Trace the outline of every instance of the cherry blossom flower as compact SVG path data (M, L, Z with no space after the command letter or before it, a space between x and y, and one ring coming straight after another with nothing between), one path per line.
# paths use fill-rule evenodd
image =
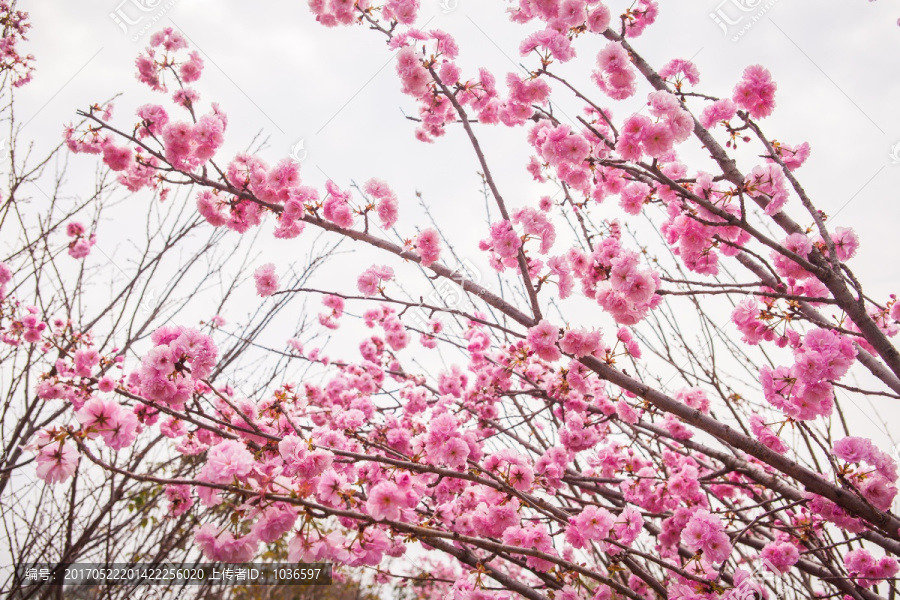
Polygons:
M257 294L262 297L270 296L278 290L278 278L275 272L275 267L273 263L268 263L259 267L254 273L254 277L256 285Z

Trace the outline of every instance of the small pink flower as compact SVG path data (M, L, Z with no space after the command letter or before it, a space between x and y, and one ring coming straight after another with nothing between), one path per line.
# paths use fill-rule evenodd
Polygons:
M609 27L611 20L611 14L609 8L603 4L600 4L589 13L587 17L587 22L589 30L593 33L601 33Z
M39 449L36 458L36 475L47 483L52 484L63 482L73 475L77 467L78 457L77 451L70 443L50 442Z
M83 429L88 433L88 437L95 438L102 433L106 433L110 431L119 415L121 408L118 403L111 399L103 399L98 397L94 397L87 401L81 409L76 413L76 417L81 424Z
M895 485L880 475L874 475L866 479L859 488L862 494L872 505L881 510L886 511L890 510L898 491Z
M252 534L264 543L273 543L280 539L284 534L291 530L297 518L296 512L291 508L284 506L271 506L262 511L258 520L251 529Z
M701 113L699 120L702 126L707 129L710 129L719 123L729 121L735 116L737 108L731 99L722 99L706 107Z
M851 228L836 227L831 236L835 247L835 251L839 260L846 261L852 258L856 253L860 245L858 236Z
M755 65L745 68L741 82L735 87L732 98L736 104L749 112L751 117L755 119L766 117L773 112L775 104L775 94L777 87L776 83L772 80L770 72L762 66Z
M528 333L527 340L533 349L542 359L550 361L556 360L561 356L556 344L559 337L559 332L558 328L548 321L542 320L539 324L531 328Z
M255 553L259 542L253 534L236 539L230 531L221 531L214 523L207 523L195 531L194 541L206 557L210 560L229 563L242 563L250 561Z
M234 477L242 478L249 474L254 464L253 457L244 444L236 440L226 440L214 446L207 452L207 462L201 473L205 480L215 483L230 483Z
M101 436L108 447L114 450L120 450L129 446L133 443L137 435L138 421L137 417L133 412L120 409L118 413L114 415L107 431L101 432Z
M81 223L76 221L72 221L67 224L66 231L68 236L73 237L79 237L84 235L85 231L85 227Z
M189 56L189 60L182 64L180 68L180 72L181 78L184 83L191 83L197 81L201 75L203 67L203 62L198 52L196 51L192 51Z
M278 278L275 272L275 266L271 262L258 268L254 273L254 277L256 285L256 289L259 296L264 297L270 296L278 290Z
M799 560L799 552L796 546L789 542L772 542L765 546L761 552L760 557L768 562L772 566L766 565L770 571L773 566L777 571L777 575L782 575L788 572Z
M402 507L402 496L396 484L390 481L382 481L370 489L366 506L368 512L375 520L380 521L385 519L395 521L400 518L400 511Z
M343 494L347 493L348 487L346 477L337 473L333 469L329 469L321 475L317 489L317 497L319 501L332 506L337 506L340 501Z
M423 267L428 267L439 259L440 254L439 235L435 229L426 229L417 235L416 248L422 260L421 263Z
M132 152L129 148L117 146L109 139L102 144L103 158L104 162L114 171L123 171L129 168L132 161Z
M872 442L868 439L859 437L846 437L834 443L833 452L836 457L849 462L858 462L869 461L874 449Z
M394 273L390 267L384 266L372 266L360 275L357 281L358 290L363 294L367 296L373 296L377 294L379 290L381 282L393 279Z
M95 238L93 235L89 238L83 238L85 237L78 238L70 242L68 252L70 256L77 259L81 259L88 256L92 247L96 242Z
M191 495L191 489L189 485L168 485L165 489L165 493L166 497L169 502L169 515L172 517L179 517L192 507L193 503L193 499Z
M592 354L599 349L601 340L601 335L599 331L589 331L581 329L567 331L559 343L560 349L567 354L570 354L578 358Z
M98 382L98 389L103 392L107 393L113 391L116 386L115 380L108 376L103 376Z

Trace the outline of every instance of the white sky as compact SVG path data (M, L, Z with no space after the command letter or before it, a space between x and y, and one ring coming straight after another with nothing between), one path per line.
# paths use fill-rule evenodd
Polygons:
M413 142L413 126L400 112L414 113L413 101L402 95L381 35L358 27L327 29L317 25L302 0L272 0L252 3L226 0L102 0L74 3L61 0L21 1L19 8L30 11L34 25L28 49L36 55L38 69L34 82L20 91L19 118L29 122L24 133L40 146L57 142L63 124L74 120L74 110L124 91L115 111L120 124L131 122L135 105L163 99L135 82L133 60L150 36L131 41L109 16L118 8L128 16L159 15L158 24L178 27L202 51L207 67L198 86L202 103L217 99L230 118L227 147L221 157L243 148L257 131L269 137L269 149L262 153L273 162L289 154L291 146L303 138L310 155L304 163L304 179L319 186L328 175L342 185L380 175L404 197L421 190L443 225L451 229L471 222L459 219L459 206L479 194L474 159L457 130L431 146ZM831 215L843 208L836 223L857 228L866 242L854 266L865 275L873 294L900 290L898 269L884 269L900 258L897 244L888 244L899 213L893 195L900 173L889 157L890 148L900 140L900 121L896 109L900 85L900 29L895 22L900 13L892 2L784 0L687 0L662 3L660 20L635 45L657 67L673 57L694 58L700 70L702 88L718 95L728 94L745 66L760 63L771 69L779 87L776 114L762 122L771 137L789 143L810 142L814 153L799 174L817 205ZM535 26L515 26L506 20L502 1L422 0L422 13L430 24L455 34L462 48L461 63L469 72L482 65L501 76L519 62L517 41ZM533 203L536 191L521 171L526 155L518 141L523 132L490 128L483 135L488 151L509 159L493 162L507 197ZM728 16L746 15L741 26L767 5L773 5L737 43L729 40L709 16L718 7ZM600 40L579 41L579 57L563 70L584 79ZM574 117L576 105L559 93L561 110ZM131 38L150 22L149 16L131 29ZM742 14L732 2L760 7ZM142 14L132 2L159 6ZM75 165L94 166L91 157L77 157ZM448 14L441 11L441 1L458 6Z

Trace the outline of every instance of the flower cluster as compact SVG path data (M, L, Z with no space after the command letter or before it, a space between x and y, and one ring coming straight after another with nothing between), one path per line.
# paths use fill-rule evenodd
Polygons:
M855 578L858 584L863 587L870 587L885 579L894 578L900 571L900 567L897 560L886 555L877 560L865 549L860 548L849 552L844 556L844 563L851 576Z
M131 445L134 441L138 432L138 419L134 413L122 407L119 403L112 399L103 399L99 397L94 397L87 401L80 410L76 412L76 417L82 426L82 431L90 438L101 437L109 448L116 450L120 450Z
M92 246L96 244L96 235L92 233L88 234L84 226L75 220L67 224L66 228L66 232L70 239L68 252L71 257L79 259L85 258L90 252Z
M359 276L357 282L357 287L360 292L367 296L375 296L382 288L382 283L393 279L394 275L393 269L387 266L372 266Z
M651 115L656 118L656 122L646 115L637 114L630 116L624 123L622 132L616 144L616 150L623 159L634 161L639 161L644 154L657 159L662 158L671 152L676 144L684 142L693 133L693 119L674 95L666 91L651 92L648 98Z
M747 111L753 119L758 119L768 116L773 112L775 105L775 93L778 85L772 80L770 72L762 66L756 65L748 67L744 70L742 79L734 89L732 100L740 107Z
M392 228L398 219L398 201L396 195L386 183L380 180L372 178L364 184L364 191L375 199L376 203L376 212L383 228L387 230Z
M129 384L139 388L141 395L149 400L167 405L177 410L181 410L194 391L196 385L202 385L202 380L209 375L215 365L218 351L212 339L198 331L193 329L177 327L164 327L154 332L152 339L154 346L143 358L141 369L130 374Z
M720 563L727 559L731 552L731 542L720 519L705 509L698 509L690 517L681 535L681 540L687 548L693 551L702 551L705 557L714 563Z
M862 470L857 473L847 473L848 477L857 485L864 497L875 506L882 510L890 510L893 501L897 494L896 482L898 477L898 468L892 457L879 449L869 439L857 437L846 437L834 443L833 452L836 457L851 463L865 463L873 467L874 471Z
M492 266L499 271L517 266L517 258L519 250L522 244L522 240L509 221L501 220L491 224L490 231L490 238L479 242L479 248L484 251L489 251L491 254L490 258Z
M6 298L6 287L12 279L12 272L6 263L0 261L0 301Z
M344 300L340 296L329 294L324 297L323 301L323 305L331 311L330 313L319 313L318 320L321 325L329 329L337 329L339 325L338 321L343 314L344 304Z
M593 79L597 86L609 97L616 100L622 100L630 97L636 92L637 86L635 72L627 51L620 42L609 42L606 46L597 56L597 69L592 72Z
M857 352L853 343L848 337L831 330L816 328L811 330L801 339L795 335L794 364L790 367L780 366L775 369L763 365L760 370L760 379L766 400L775 407L794 419L807 420L830 415L834 407L832 381L838 380L845 375L855 360Z
M152 34L150 41L150 45L145 52L136 59L137 76L140 81L154 90L164 92L168 90L164 80L165 71L169 70L179 78L179 84L196 82L202 74L203 62L197 51L190 52L187 59L176 61L175 56L177 52L188 48L187 40L178 32L169 27Z
M421 259L421 266L428 267L439 260L440 254L440 242L437 230L430 228L419 233L415 241L416 250Z
M261 297L265 297L270 296L278 290L278 277L275 272L275 267L273 263L268 263L257 268L253 275L254 277L257 293Z
M43 430L38 432L27 448L36 453L35 460L37 464L36 471L37 476L48 484L62 483L73 475L78 465L79 455L74 445L66 441L64 435L55 434L51 431Z
M796 545L788 541L771 542L765 546L760 553L760 557L765 561L767 568L776 570L777 574L782 575L786 573L798 562L800 553Z
M590 156L599 149L592 147L598 139L592 134L572 131L568 125L552 126L544 121L535 125L529 133L528 139L543 164L542 168L552 168L557 177L574 188L584 192L590 191L592 182Z
M23 55L18 48L19 42L27 40L26 34L31 27L27 13L13 9L15 3L4 0L0 4L0 23L3 27L2 40L0 44L0 72L10 74L13 87L20 87L31 81L34 69L33 62L35 57L31 54Z

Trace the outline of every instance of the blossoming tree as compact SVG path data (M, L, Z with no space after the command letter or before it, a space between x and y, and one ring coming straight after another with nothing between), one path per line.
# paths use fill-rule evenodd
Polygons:
M359 294L281 284L274 264L255 270L256 290L264 303L301 294L321 297L320 326L357 335L358 353L334 359L294 341L281 354L316 365L324 377L246 391L215 379L228 365L215 332L176 322L154 330L150 347L116 379L101 370L116 357L95 351L87 334L68 348L35 388L40 399L70 403L69 418L39 432L31 444L39 476L49 483L66 482L87 461L121 477L165 486L170 516L196 515L193 542L210 561L249 562L271 545L286 544L289 560L376 567L407 552L423 555L421 570L379 571L421 598L714 599L835 597L868 599L895 597L900 547L900 519L892 513L898 466L887 452L844 423L837 390L888 405L900 399L900 355L892 341L900 320L897 298L871 298L850 265L861 242L851 228L833 227L800 182L810 145L778 143L760 125L776 108L777 85L764 65L747 66L730 90L704 89L696 65L679 58L658 66L643 58L636 38L652 35L658 2L641 0L620 11L600 0L518 0L507 2L509 17L526 32L519 49L530 70L527 75L463 71L454 37L418 23L419 0L311 0L308 5L323 26L353 26L383 37L395 57L401 89L417 106L416 138L437 144L449 127L463 130L496 215L476 249L516 294L497 294L457 263L455 246L436 225L400 234L400 244L375 229L392 230L404 205L389 183L375 178L351 190L330 180L321 191L303 182L298 163L286 158L271 166L257 154L219 156L229 120L219 105L203 106L196 91L204 60L175 29L160 30L136 61L139 79L158 95L131 119L114 118L98 106L79 112L85 124L65 129L71 152L97 154L130 191L192 187L193 205L210 227L245 233L263 226L286 244L314 230L364 243L377 258L354 274ZM489 126L517 129L533 155L521 174L561 193L513 203L505 197L478 137ZM197 467L186 474L130 467L108 459L157 431ZM396 268L416 263L432 282L449 282L467 301L431 302L404 295ZM409 355L414 348L461 350L465 359L428 373ZM559 73L588 38L603 40L598 55L578 57L590 83L586 86ZM37 316L23 326L23 342L46 353L52 333ZM641 215L650 220L663 242L658 257L628 221ZM561 94L583 105L576 124L561 121L549 102ZM73 257L88 251L93 240L82 230L71 228ZM614 117L619 102L646 97L646 111ZM346 326L348 302L359 307L367 332ZM851 368L869 373L872 390L848 384ZM676 367L677 386L653 376L659 363ZM706 348L693 348L685 323L701 332ZM710 158L692 165L681 158L691 147ZM727 331L716 327L713 311L729 311ZM745 146L761 157L753 164L735 158ZM594 312L565 312L577 300ZM609 205L618 205L626 217L612 220Z
M152 331L177 315L199 311L209 329L217 329L219 351L234 371L251 359L253 344L264 325L294 302L286 296L239 323L227 323L209 311L211 305L228 315L229 298L243 283L250 238L222 245L226 230L214 229L176 194L167 205L148 197L144 203L119 185L106 167L98 171L93 187L75 187L65 145L57 138L46 155L39 155L23 132L21 87L31 82L35 59L24 51L31 48L29 17L12 3L0 2L0 22L3 26L0 48L0 125L11 134L0 143L0 346L0 520L4 534L0 572L0 596L14 598L68 597L73 591L30 584L15 576L15 566L33 563L110 563L118 560L181 561L191 558L192 514L163 519L157 508L167 502L164 486L127 478L86 465L76 472L59 467L75 459L69 446L49 447L38 457L28 449L70 412L69 402L49 401L38 394L40 378L68 372L62 357L73 356L75 369L93 371L98 389L112 390L127 356L137 353ZM115 451L113 460L132 469L158 470L162 464L170 474L189 477L195 470L188 460L173 461L160 432L146 431L137 439L137 419L125 419L119 425L118 438L101 433ZM131 229L126 249L99 238L110 221L122 222L118 209L126 205ZM331 250L328 246L307 256L295 282L299 284L320 265ZM351 580L350 585L335 585L329 598L353 597L358 591ZM114 597L133 595L135 590L122 586ZM126 446L114 440L135 440Z

